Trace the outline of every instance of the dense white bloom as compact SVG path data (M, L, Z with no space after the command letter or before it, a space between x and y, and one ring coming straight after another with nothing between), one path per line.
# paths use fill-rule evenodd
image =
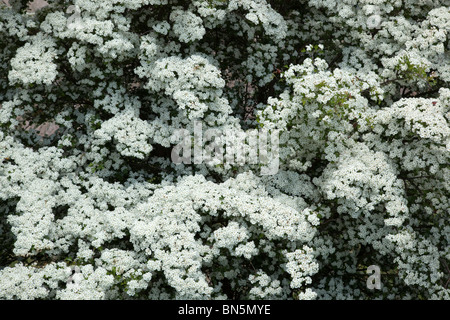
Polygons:
M180 41L184 42L188 42L202 39L206 32L206 31L202 24L202 19L193 13L189 11L177 10L173 10L170 15L170 20L174 22L173 27L173 31L178 37Z
M75 0L70 10L65 0L50 0L43 10L25 13L27 1L9 0L9 6L0 1L0 299L450 299L450 220L450 68L449 51L450 15L448 1L342 0L277 1L273 0L193 0L178 2L163 0ZM192 143L191 156L211 146L211 130L245 138L244 151L235 162L216 158L208 163L194 160L175 165L171 157L182 131L186 150ZM279 171L259 177L267 151L251 149L250 132L279 133ZM383 273L381 290L366 288L366 268L377 264ZM227 138L213 141L223 148ZM252 153L258 155L258 161L246 159Z
M35 36L31 37L30 42L25 43L25 45L17 50L16 56L11 61L12 70L8 73L8 79L13 83L20 82L24 84L30 84L34 83L39 84L43 83L49 85L54 81L57 75L57 65L53 62L57 55L56 44L52 38L40 33Z

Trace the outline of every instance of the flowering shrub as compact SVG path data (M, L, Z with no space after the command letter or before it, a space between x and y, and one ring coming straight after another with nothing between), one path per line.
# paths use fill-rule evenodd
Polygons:
M446 0L359 0L113 0L52 0L30 13L28 0L11 0L0 5L0 299L450 299L450 126L450 9ZM204 129L231 130L242 133L257 129L279 132L279 170L273 175L261 175L259 163L173 163L170 152L178 142L175 132L181 128L194 133L193 121L201 119ZM381 290L368 288L366 269L373 264L381 269ZM51 123L56 129L45 136L39 128Z

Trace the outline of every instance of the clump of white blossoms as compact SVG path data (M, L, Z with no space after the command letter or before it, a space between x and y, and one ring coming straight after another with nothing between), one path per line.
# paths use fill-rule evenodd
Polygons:
M347 0L340 1L226 0L47 0L47 5L31 13L28 0L12 0L0 4L0 299L450 299L450 41L450 9L447 1ZM223 162L174 164L170 153L179 142L175 133L182 128L194 135L196 120L206 129L229 130L242 134L259 129L279 132L279 171L260 177L260 164ZM382 273L380 290L367 288L367 267L376 264Z

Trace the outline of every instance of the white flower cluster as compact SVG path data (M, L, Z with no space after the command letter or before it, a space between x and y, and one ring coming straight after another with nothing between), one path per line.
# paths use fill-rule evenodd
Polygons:
M178 37L181 42L189 42L198 40L202 39L206 32L206 31L202 24L202 19L191 12L176 9L171 12L170 16L170 20L173 21L173 31Z
M449 1L347 0L336 2L325 0L291 1L265 0L77 0L73 1L53 0L35 12L26 12L27 1L0 2L0 299L450 299L450 110ZM195 162L175 164L171 157L181 128L192 134L185 139L196 147L195 122L208 129L248 136L250 132L279 133L279 172L259 177L261 163L215 161L213 166ZM375 264L382 270L381 289L368 289L366 269Z
M17 50L16 56L11 61L11 70L8 75L9 81L13 84L19 82L23 84L51 84L55 79L57 75L57 65L53 62L57 55L56 44L52 38L46 35L40 33L35 36L30 37L29 42L25 43L25 45Z
M149 125L146 122L131 114L128 113L124 114L118 114L109 120L102 123L101 128L95 131L94 135L96 144L104 144L107 140L115 139L117 151L119 151L121 155L139 158L143 159L147 155L151 152L153 148L147 141L151 134Z
M360 144L340 155L336 164L327 167L320 178L315 183L321 187L327 199L338 199L336 209L339 214L344 212L354 218L358 218L360 214L370 215L373 209L381 204L385 204L385 210L389 217L385 221L385 225L396 225L400 226L404 220L403 213L407 214L408 210L404 196L403 185L397 178L395 171L385 158L385 156L382 152L375 153L369 149L366 145Z
M1 271L2 280L0 283L0 287L2 294L2 299L18 299L23 300L40 299L45 298L50 296L54 298L57 293L58 285L58 281L65 281L70 275L71 269L63 262L55 264L50 264L43 267L27 267L20 263L17 264L13 267L7 267Z
M319 265L315 261L313 254L313 249L306 246L304 246L303 249L297 249L295 252L287 254L288 261L289 261L286 265L286 269L293 278L290 284L291 288L297 288L302 287L303 283L307 284L311 284L312 280L310 276L316 274L319 270Z
M235 8L240 6L249 11L246 15L245 18L254 24L262 24L267 35L275 38L276 39L282 39L286 36L287 28L286 23L282 16L271 7L266 0L231 0L229 4L229 8Z

